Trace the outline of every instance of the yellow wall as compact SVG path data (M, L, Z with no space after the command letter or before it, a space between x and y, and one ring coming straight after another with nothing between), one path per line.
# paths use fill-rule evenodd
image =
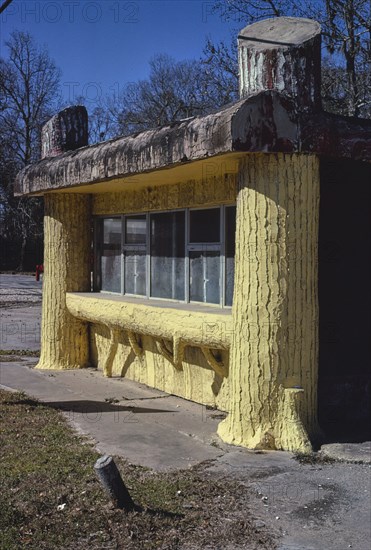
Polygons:
M217 432L224 441L252 448L270 448L305 451L312 449L310 439L318 435L317 414L318 323L318 274L317 269L319 194L319 162L315 155L281 154L247 154L239 163L238 173L225 173L201 179L116 192L97 194L91 197L93 215L106 215L227 204L237 201L236 260L233 308L228 321L215 309L215 322L228 325L228 343L221 354L228 376L216 375L210 366L207 345L191 325L204 322L201 315L190 312L186 315L170 309L157 310L164 322L153 321L153 328L149 330L149 318L155 314L150 304L127 306L106 298L105 305L93 296L77 296L67 292L87 291L89 199L83 195L78 201L76 195L48 194L45 228L46 258L51 243L61 240L60 252L53 267L46 268L44 285L42 358L40 364L43 368L73 368L85 366L88 352L91 364L105 369L106 374L123 375L131 379L201 403L213 404L230 413ZM175 333L187 342L182 369L176 368L155 343L164 336L170 346ZM141 334L142 356L137 356L133 333ZM90 325L90 345L87 341L87 326ZM219 347L212 341L207 344L214 350ZM81 216L83 231L78 229Z
M145 359L136 358L122 335L113 363L113 375L123 374L130 379L203 404L213 405L225 411L228 401L228 378L220 378L209 366L201 350L194 347L186 347L183 365L183 372L178 372L157 350L153 338L146 336L142 339L145 350ZM199 181L191 180L181 183L149 187L135 191L124 191L120 193L95 194L92 198L93 215L109 215L125 213L140 212L236 203L238 176L236 168L238 164L234 161L233 165L236 173L222 173L218 176L206 177ZM91 360L94 366L100 365L109 348L109 331L104 325L95 323L90 326ZM222 351L223 361L228 369L228 351ZM221 327L225 328L225 320L219 319ZM233 167L229 162L229 168Z
M139 190L123 191L119 193L105 193L92 195L92 209L93 215L104 215L162 210L167 210L190 207L208 206L220 204L235 203L237 194L238 174L237 170L238 164L234 163L230 168L236 169L235 173L227 173L212 177L205 177L200 180L190 180L179 183L141 188Z
M176 395L202 403L216 405L223 409L228 405L228 359L232 330L232 316L230 312L221 313L215 308L195 308L163 307L156 300L155 305L145 300L137 301L124 301L105 295L67 293L66 298L67 309L74 318L90 324L91 346L91 362L109 376L123 376ZM158 347L158 342L166 347Z
M222 410L226 410L228 406L228 378L223 379L210 368L199 348L191 347L186 347L183 363L183 371L178 371L156 349L154 338L145 335L141 338L144 351L144 358L137 358L129 346L126 334L122 332L116 354L113 363L113 376L122 376L172 394L200 403L215 406ZM91 324L91 360L93 365L99 366L100 362L107 352L109 344L109 330L105 325ZM228 350L222 353L223 361L228 369Z

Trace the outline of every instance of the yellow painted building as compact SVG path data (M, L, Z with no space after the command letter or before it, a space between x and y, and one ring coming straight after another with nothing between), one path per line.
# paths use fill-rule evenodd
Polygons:
M307 19L278 18L246 27L239 36L240 101L208 116L184 120L166 127L87 146L87 114L83 107L70 107L52 118L43 129L43 160L24 169L17 178L17 194L45 196L45 232L42 343L39 369L99 368L107 376L122 376L191 400L216 407L229 413L217 430L223 441L248 447L308 451L321 436L317 412L319 337L319 241L321 188L324 184L324 168L336 158L349 162L365 182L371 158L370 121L356 121L327 114L320 108L320 25Z

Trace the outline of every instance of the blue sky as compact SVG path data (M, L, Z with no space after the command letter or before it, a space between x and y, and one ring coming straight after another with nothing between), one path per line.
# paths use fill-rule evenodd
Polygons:
M14 0L8 9L0 16L1 26L1 54L5 56L4 41L14 29L29 31L39 43L47 45L50 54L62 71L62 93L65 100L73 102L73 98L82 95L92 102L101 94L118 89L125 84L147 76L149 59L156 53L166 53L178 60L197 58L201 55L206 35L215 40L229 40L233 29L242 25L224 21L217 15L211 13L212 1L192 0L101 0L97 1L79 0Z

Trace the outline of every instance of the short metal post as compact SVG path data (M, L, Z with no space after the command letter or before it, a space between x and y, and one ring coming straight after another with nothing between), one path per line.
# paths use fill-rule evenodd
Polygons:
M112 457L106 455L99 458L94 465L94 469L101 483L109 495L115 507L129 511L134 509L135 505L123 481L115 463Z

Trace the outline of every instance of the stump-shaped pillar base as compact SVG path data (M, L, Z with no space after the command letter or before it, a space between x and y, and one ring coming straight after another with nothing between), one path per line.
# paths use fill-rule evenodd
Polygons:
M224 441L252 448L282 449L306 452L311 449L310 439L318 432L317 419L318 319L318 281L317 268L319 193L319 162L315 156L276 154L247 155L241 166L237 210L235 283L233 306L233 322L234 326L230 356L230 372L231 394L229 416L219 426L218 433Z

